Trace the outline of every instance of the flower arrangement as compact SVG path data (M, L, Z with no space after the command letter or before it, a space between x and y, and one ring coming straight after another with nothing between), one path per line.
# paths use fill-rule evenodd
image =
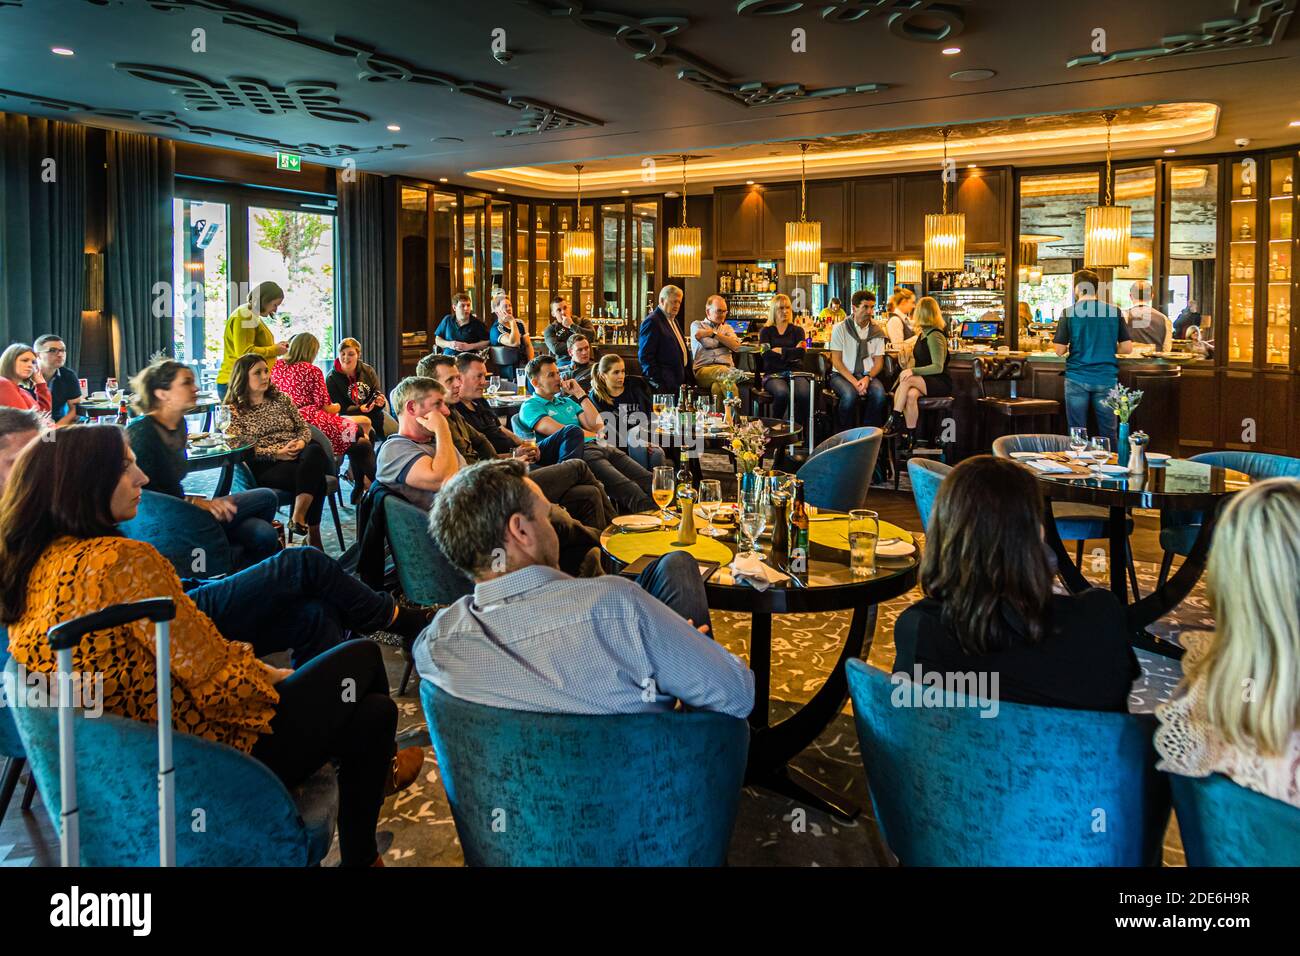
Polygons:
M731 448L742 471L747 473L757 469L768 441L766 428L761 420L754 419L736 428L731 441Z
M1105 398L1101 400L1101 405L1113 411L1121 423L1127 423L1143 397L1143 390L1131 389L1118 384L1110 389Z
M717 377L717 381L725 385L728 391L734 391L736 385L753 377L752 373L741 370L737 368L731 368L721 373Z

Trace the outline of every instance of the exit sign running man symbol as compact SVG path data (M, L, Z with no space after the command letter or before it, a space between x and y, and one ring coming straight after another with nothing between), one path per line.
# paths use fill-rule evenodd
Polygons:
M300 172L302 159L300 155L284 152L276 152L277 165L277 169L287 171Z

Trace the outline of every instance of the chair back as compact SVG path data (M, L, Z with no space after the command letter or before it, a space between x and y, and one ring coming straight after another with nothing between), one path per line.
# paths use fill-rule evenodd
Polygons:
M392 493L384 499L384 513L387 537L403 592L408 600L419 605L449 604L473 591L473 583L447 560L431 536L428 526L428 513Z
M1192 456L1190 460L1196 462L1238 471L1248 475L1254 480L1263 480L1276 477L1300 478L1300 459L1280 455L1242 451L1213 451Z
M1023 359L1017 358L987 357L976 357L972 366L973 377L978 385L981 397L985 396L985 382L999 382L1006 381L1011 383L1011 395L1015 396L1017 383L1027 376L1027 364Z
M20 758L25 756L18 730L12 716L13 707L7 702L6 706L0 708L0 757L11 758ZM0 624L0 671L5 669L9 659L7 626Z
M952 471L952 466L926 458L913 456L908 462L908 472L914 499L923 527L928 528L932 507L942 481L947 474Z
M1173 804L1188 865L1222 867L1300 867L1300 809L1241 786L1225 776L1216 773L1206 778L1194 778L1169 774Z
M511 416L510 421L511 428L515 435L526 440L536 440L536 433L525 426L519 413L516 413Z
M489 348L492 370L498 370L508 366L516 365L520 350L515 348L503 346L490 346Z
M180 577L199 578L215 577L231 573L236 569L236 556L223 527L210 513L182 499L144 489L135 518L118 525L123 534L132 539L149 543L171 563Z
M816 445L810 457L814 457L822 452L854 440L868 436L874 431L878 430L871 426L861 426L844 430L828 437Z
M338 466L338 460L336 456L330 439L318 428L314 425L309 425L311 433L311 443L320 446L325 454L328 465L327 475L331 477L337 477L339 473Z
M1070 449L1068 436L1052 434L1014 434L998 437L992 443L992 453L998 457L1011 457L1013 452L1062 452Z
M260 761L231 747L177 731L173 738L176 807L183 809L177 830L176 859L179 866L304 866L317 864L328 851L337 811L337 792L334 788L332 806L311 808L311 828L279 779ZM158 866L158 737L155 725L106 714L90 719L76 709L77 802L79 807L81 862L83 866ZM57 707L13 707L13 715L44 803L52 820L60 820L62 808ZM10 661L6 672L16 673L15 662Z
M839 443L813 455L798 469L796 476L804 481L806 503L819 508L846 511L863 507L868 494L883 435L880 428L867 427L862 437Z
M1170 808L1168 784L1154 768L1154 717L1006 703L992 704L950 689L923 688L854 659L847 662L847 676L862 754L876 815L887 844L905 866L1158 866Z
M725 864L747 762L749 730L745 720L709 712L608 715L565 715L501 709L461 700L422 680L419 693L467 865L497 866L720 866Z

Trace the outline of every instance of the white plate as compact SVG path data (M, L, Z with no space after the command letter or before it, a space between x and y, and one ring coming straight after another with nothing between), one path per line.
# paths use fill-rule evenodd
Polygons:
M612 523L625 531L649 531L659 528L662 523L660 518L654 515L633 514L615 517Z
M1125 466L1108 464L1097 466L1102 473L1113 475L1127 474L1129 469Z
M901 540L890 543L878 545L876 551L876 555L884 557L905 557L914 553L916 549L914 544Z
M1171 460L1171 456L1163 453L1147 453L1146 457L1149 464L1158 467L1164 467L1168 461Z
M1039 452L1019 451L1017 452L1011 452L1011 458L1019 460L1027 460L1041 458L1043 453Z

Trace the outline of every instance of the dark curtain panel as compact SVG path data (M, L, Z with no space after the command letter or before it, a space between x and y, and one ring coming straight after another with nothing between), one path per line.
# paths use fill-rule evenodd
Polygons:
M107 137L108 188L108 240L106 259L107 307L114 319L114 364L116 376L123 380L145 366L154 353L173 347L172 302L172 204L174 177L174 144L156 137L111 131Z
M363 359L376 369L385 388L389 389L396 383L398 350L396 322L385 321L384 290L387 272L384 254L384 194L382 177L353 170L338 176L338 201L340 337L354 337L361 343Z
M62 337L69 349L69 365L76 366L81 343L86 186L86 130L82 126L13 114L0 114L0 275L0 339L5 345L16 340L30 343L41 334L52 333Z

